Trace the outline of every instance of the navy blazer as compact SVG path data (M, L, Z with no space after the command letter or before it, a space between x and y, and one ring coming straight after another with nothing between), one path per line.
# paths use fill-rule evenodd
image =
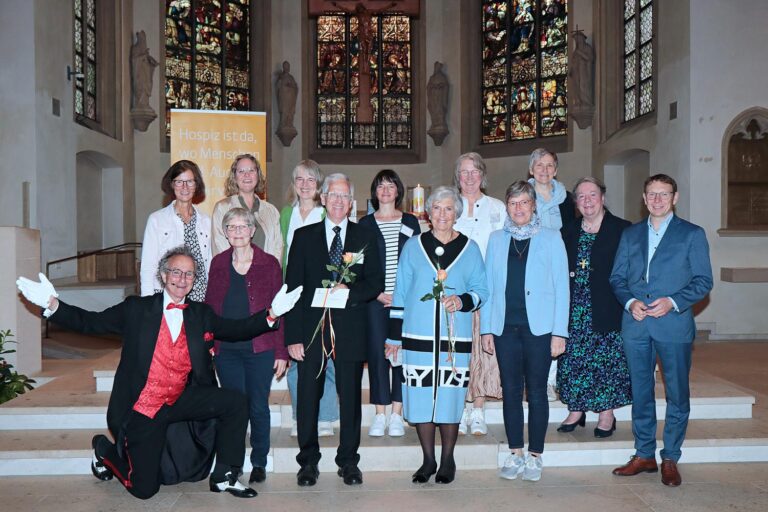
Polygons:
M389 312L389 309L384 309L382 304L376 300L372 300L368 304L369 315L368 320L369 323L368 328L368 333L377 332L386 333L388 329L388 312L386 316L377 313L383 311ZM386 246L384 238L373 214L362 217L358 224L374 231L376 237L382 271L386 280ZM417 218L411 214L403 212L402 217L402 224L413 230L412 234L408 236L400 230L398 242L398 260L405 244L411 237L420 234L421 229Z
M590 258L590 269L589 286L591 295L592 315L592 330L603 333L621 330L623 305L617 300L609 281L613 267L615 255L623 232L631 223L613 215L606 209L605 214L592 246ZM568 256L568 264L570 280L571 304L573 304L574 281L577 269L578 242L581 232L581 218L573 220L562 228L561 232Z
M380 262L383 271L385 271L386 259L386 247L383 235L373 214L370 214L363 217L359 220L359 225L373 230L376 236ZM402 224L413 230L412 234L408 236L400 230L398 242L398 259L405 243L414 235L418 235L421 231L417 218L411 214L403 212L402 217Z
M633 298L648 304L662 297L672 297L680 311L672 310L661 318L646 317L643 321L637 322L628 311L624 310L622 322L622 335L626 340L651 337L656 341L686 343L692 342L695 336L695 325L692 307L709 293L713 286L713 281L708 244L704 230L700 227L684 220L674 215L648 267L648 222L647 218L629 227L623 232L616 255L610 281L613 290L622 307ZM646 268L650 269L646 282Z

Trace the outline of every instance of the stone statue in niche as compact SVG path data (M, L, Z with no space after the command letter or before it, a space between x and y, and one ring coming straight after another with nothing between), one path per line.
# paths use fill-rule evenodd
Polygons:
M154 70L159 63L150 55L145 33L143 30L136 33L136 41L130 49L132 98L131 116L134 128L142 132L146 131L149 124L158 116L148 103L152 92Z
M579 128L583 129L591 126L595 109L594 100L594 69L595 55L593 47L588 43L586 35L578 27L573 33L573 50L569 62L569 75L570 83L568 87L569 95L569 114L576 122Z
M737 132L730 137L728 145L728 190L727 227L733 229L758 229L763 230L768 228L768 128L768 119L753 117L737 128Z
M290 65L288 61L282 62L282 71L278 72L277 76L276 85L278 110L280 117L278 128L276 134L286 148L287 148L298 133L294 125L294 121L298 91L298 86L296 81L290 72Z
M431 119L432 124L427 133L431 136L436 146L440 146L449 132L446 120L448 106L449 90L449 85L447 77L443 71L443 64L435 60L434 67L434 72L427 82L427 106Z

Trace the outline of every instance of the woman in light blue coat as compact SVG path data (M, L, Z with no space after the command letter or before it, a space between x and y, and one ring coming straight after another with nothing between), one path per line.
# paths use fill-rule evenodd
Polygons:
M486 252L486 273L488 277L489 299L481 311L481 330L483 346L487 352L495 352L499 365L503 395L504 422L510 453L500 471L501 478L514 479L521 474L524 480L536 481L540 479L543 465L542 456L549 416L546 386L551 359L563 353L568 332L569 298L569 283L566 251L559 231L542 226L536 214L536 193L532 185L523 180L509 185L506 194L507 218L503 229L491 234ZM527 456L523 458L523 435L524 419L522 402L523 389L527 389L529 442Z

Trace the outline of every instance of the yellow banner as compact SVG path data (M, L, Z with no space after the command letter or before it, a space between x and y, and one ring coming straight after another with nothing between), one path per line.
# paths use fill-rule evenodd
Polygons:
M206 199L196 206L210 216L216 202L225 197L225 187L230 168L236 156L245 153L253 154L260 162L265 178L267 173L266 158L266 112L211 111L171 109L171 163L184 159L194 161L201 169L206 189Z

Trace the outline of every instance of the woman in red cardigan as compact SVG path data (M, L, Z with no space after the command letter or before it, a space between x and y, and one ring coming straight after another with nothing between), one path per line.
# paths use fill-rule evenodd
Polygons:
M215 256L211 263L205 302L211 306L217 314L225 318L242 318L268 307L272 298L282 285L282 273L278 260L251 243L256 223L252 213L242 208L233 208L223 216L222 228L230 245L229 249ZM265 471L270 444L270 414L268 400L273 375L279 378L287 371L288 354L283 342L283 329L282 324L278 329L241 342L221 344L216 341L214 361L222 388L240 391L247 396L249 405L251 454L250 458L253 468L248 482L263 482L267 476Z

